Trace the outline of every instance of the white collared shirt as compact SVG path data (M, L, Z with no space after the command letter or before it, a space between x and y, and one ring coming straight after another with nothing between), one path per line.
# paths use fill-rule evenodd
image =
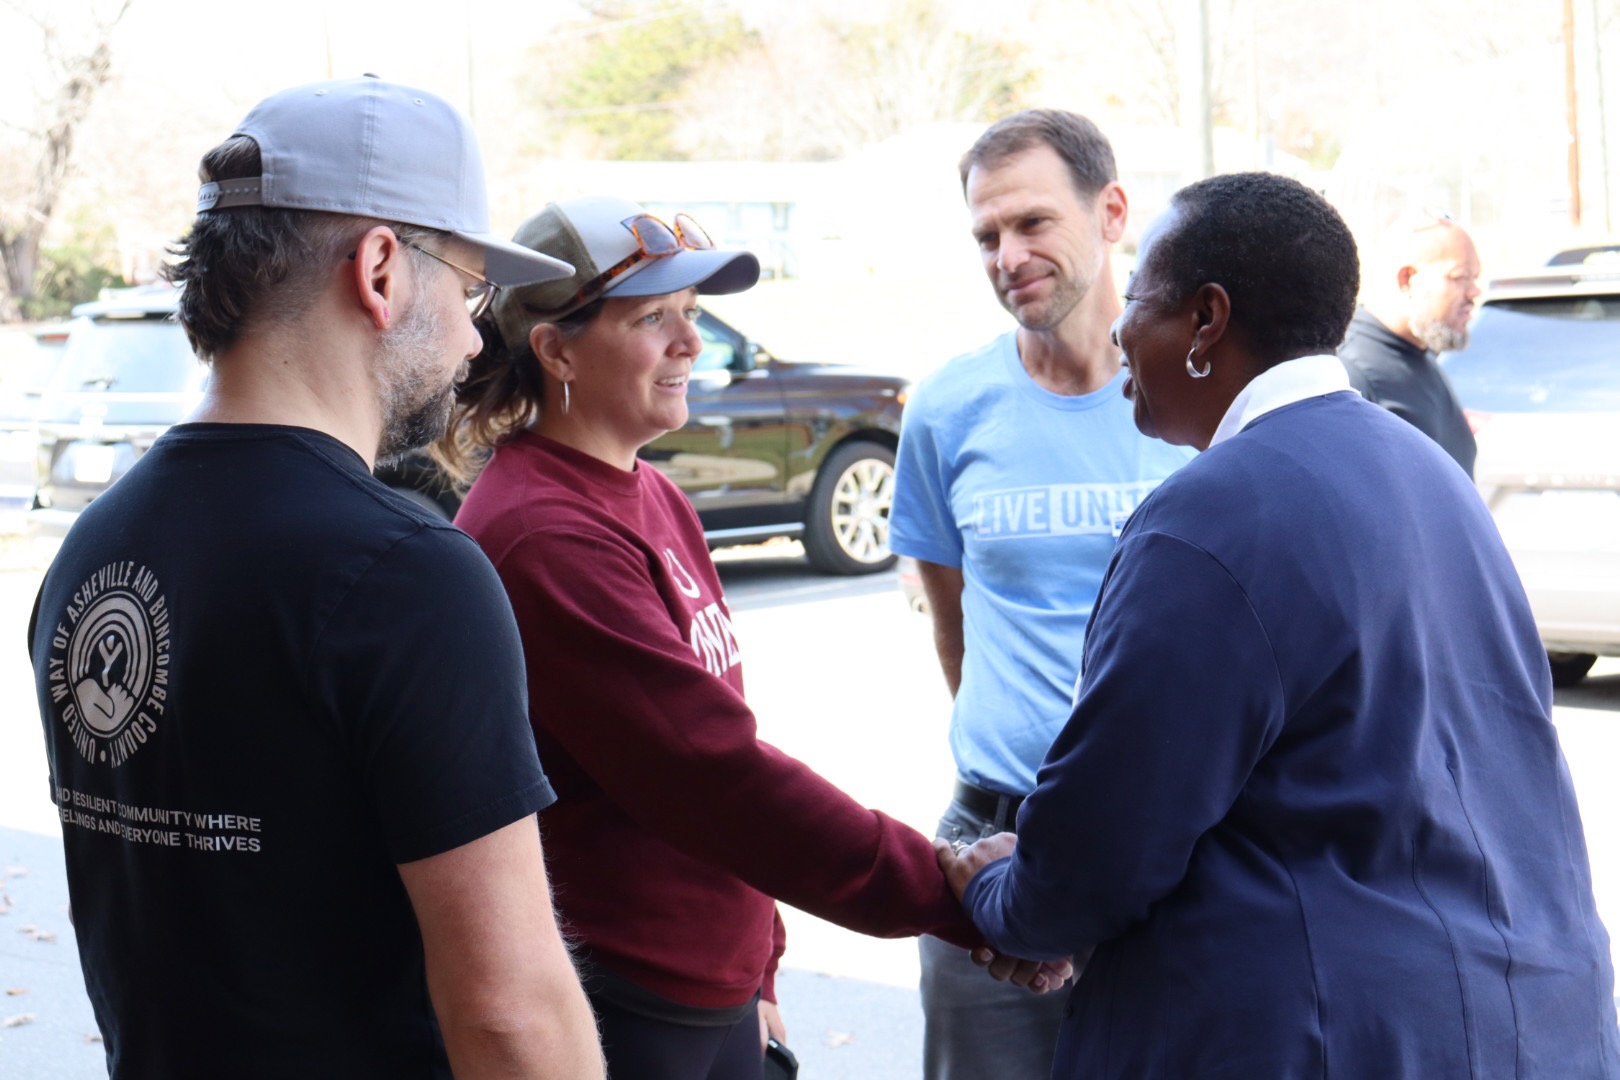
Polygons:
M1210 448L1236 434L1255 419L1278 408L1300 401L1341 391L1353 391L1345 368L1336 355L1323 354L1297 358L1273 366L1252 379L1238 394L1224 415L1210 441Z

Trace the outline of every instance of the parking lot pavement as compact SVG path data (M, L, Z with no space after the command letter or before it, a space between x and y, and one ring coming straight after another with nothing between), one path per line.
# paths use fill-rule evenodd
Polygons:
M0 1076L22 1080L105 1080L107 1073L105 1055L79 967L79 957L68 915L68 897L59 839L0 826Z

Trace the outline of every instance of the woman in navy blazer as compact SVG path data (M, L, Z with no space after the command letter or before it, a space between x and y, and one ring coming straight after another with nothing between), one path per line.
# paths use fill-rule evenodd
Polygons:
M1353 311L1358 275L1355 246L1341 219L1322 198L1290 179L1254 173L1218 177L1184 188L1144 238L1116 331L1141 431L1205 451L1148 497L1124 529L1089 627L1074 710L1019 817L1017 840L1007 833L940 859L978 925L998 950L1028 957L1092 956L1071 998L1056 1076L1161 1079L1620 1077L1609 939L1596 913L1578 808L1550 718L1550 672L1519 581L1485 507L1461 469L1421 433L1353 393L1334 353Z

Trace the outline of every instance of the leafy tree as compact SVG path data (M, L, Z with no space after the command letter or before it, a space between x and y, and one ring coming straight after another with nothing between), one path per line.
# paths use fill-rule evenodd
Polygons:
M858 20L836 18L815 5L750 8L754 22L745 22L734 0L650 6L622 1L594 7L592 20L560 38L584 42L578 62L558 68L558 35L547 45L548 72L532 78L527 93L549 104L540 111L551 128L546 147L612 159L690 159L818 160L838 156L923 124L942 121L989 120L1017 107L1033 78L1022 46L997 37L973 36L953 26L946 0L872 0Z
M66 316L74 305L96 299L103 288L127 285L119 271L111 268L114 239L110 228L105 227L94 233L79 231L68 242L58 246L43 246L39 249L33 294L20 300L19 307L24 320L37 321Z
M598 6L595 17L602 27L580 65L566 78L552 115L595 135L599 156L619 160L675 160L689 156L675 134L684 115L705 104L709 88L704 79L757 45L735 11L712 14L689 4L666 4L637 15L631 5Z
M6 6L37 29L51 88L39 104L37 122L32 126L7 125L21 136L0 149L0 177L4 182L0 202L0 322L17 318L21 305L34 297L41 242L68 181L75 139L99 89L105 84L111 73L111 36L133 0L122 0L110 16L95 16L87 39L70 41L58 25L7 0Z
M815 52L828 59L809 69L799 63L794 82L807 88L798 104L828 149L839 155L932 122L989 121L1018 108L1033 78L1022 47L1010 40L976 37L954 27L941 0L900 0L875 6L874 20L852 23L823 19L815 30L784 48L803 48L807 38L821 37Z

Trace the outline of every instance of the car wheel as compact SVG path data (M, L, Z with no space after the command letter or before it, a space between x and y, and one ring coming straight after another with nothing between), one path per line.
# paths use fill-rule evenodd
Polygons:
M1570 687L1576 685L1585 677L1598 658L1592 654L1554 652L1548 654L1553 686L1558 687Z
M863 574L885 570L895 564L896 556L889 550L889 515L893 500L894 474L894 452L886 446L871 442L850 442L835 449L823 462L811 494L803 542L811 564L823 572L838 574Z

